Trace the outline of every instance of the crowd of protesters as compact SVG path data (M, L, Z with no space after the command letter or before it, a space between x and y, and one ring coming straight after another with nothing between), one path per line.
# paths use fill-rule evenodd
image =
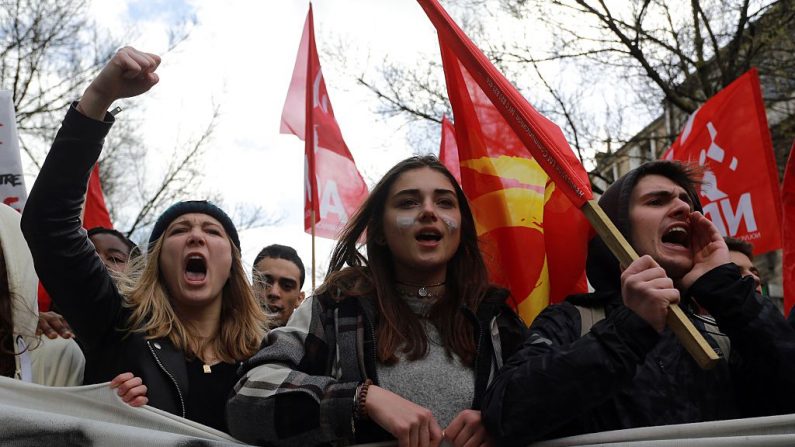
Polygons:
M697 171L673 161L645 163L611 185L599 202L641 258L621 266L598 236L590 243L586 272L594 291L548 307L527 328L508 304L509 291L489 283L473 216L459 183L434 156L411 157L386 172L340 236L323 285L304 299L305 268L294 249L276 244L262 250L253 264L253 286L246 276L236 226L223 210L204 200L178 201L159 216L142 250L113 229L82 230L80 220L88 177L115 119L107 111L115 100L144 94L158 82L159 57L127 47L120 49L68 111L21 215L10 209L0 205L0 375L45 385L64 386L108 382L130 406L148 405L226 432L244 442L263 445L352 444L396 439L401 446L526 445L532 441L609 430L794 413L795 401L795 331L770 301L764 298L748 246L722 238L714 225L702 215L697 191ZM717 367L702 370L666 326L670 304L678 304L720 357ZM38 314L35 302L37 277L51 295L55 311Z

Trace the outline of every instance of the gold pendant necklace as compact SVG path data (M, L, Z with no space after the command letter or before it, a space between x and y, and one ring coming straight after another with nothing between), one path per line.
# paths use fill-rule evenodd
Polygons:
M205 363L204 365L203 363L203 372L206 374L212 373L211 366Z

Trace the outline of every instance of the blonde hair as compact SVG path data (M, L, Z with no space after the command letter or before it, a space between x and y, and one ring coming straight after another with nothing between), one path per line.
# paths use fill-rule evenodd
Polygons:
M184 352L188 358L199 357L209 346L218 356L219 360L228 363L247 359L258 351L269 321L256 299L243 268L240 252L230 240L232 252L232 266L230 276L222 290L222 304L218 336L208 340L201 336L191 324L181 320L171 304L171 299L160 272L159 259L164 239L162 235L144 256L140 256L129 265L127 272L116 276L119 291L125 298L124 306L132 309L128 322L128 330L145 334L146 339L167 337L176 348Z

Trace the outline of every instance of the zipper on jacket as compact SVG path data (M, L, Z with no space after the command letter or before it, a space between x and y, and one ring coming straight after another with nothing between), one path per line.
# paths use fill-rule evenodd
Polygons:
M370 321L365 312L362 312L362 315L366 322L371 336L371 350L373 363L372 364L373 377L371 379L375 385L378 385L377 368L377 353L376 355L377 344L375 336L375 333L372 322ZM368 373L365 369L365 375Z
M180 403L182 412L182 417L186 419L186 412L185 405L181 391L176 380L170 372L166 369L153 349L149 340L147 340L146 343L150 351L154 357L156 362L163 372L169 377L176 388Z

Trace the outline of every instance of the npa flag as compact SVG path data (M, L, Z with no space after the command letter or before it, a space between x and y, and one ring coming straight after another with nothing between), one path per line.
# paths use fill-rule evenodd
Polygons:
M335 118L322 73L315 43L311 3L298 52L292 79L284 106L280 132L293 134L305 141L305 230L311 232L313 213L315 217L315 235L334 239L369 193L367 188L344 141Z
M453 124L448 120L446 116L443 116L442 123L442 131L439 155L439 159L452 174L461 185L461 177L458 150L455 138L455 130Z
M21 162L19 144L13 100L11 92L2 90L0 94L0 201L18 211L22 212L27 196Z
M567 189L556 184L532 156L527 141L542 147L538 140L551 135L554 140L544 141L543 146L565 154L565 160L579 167L577 178L573 179L583 193L582 197L590 196L590 185L586 173L571 151L560 129L532 108L464 35L451 36L439 26L455 26L435 0L420 2L438 30L449 99L453 108L462 184L474 214L481 246L493 282L508 287L520 316L529 324L548 303L561 302L568 294L586 292L585 267L590 226L585 217L567 195ZM485 69L478 73L486 87L501 83L501 90L522 99L522 112L512 109L513 113L527 113L534 129L522 128L529 140L521 139L508 120L515 118L504 104L496 105L466 65L465 58L477 58L485 58ZM544 132L535 133L538 127L544 127Z
M789 315L790 310L795 303L795 232L791 231L784 231L782 236L783 254L783 265L782 272L784 295L784 314ZM792 145L784 175L781 194L781 199L783 210L782 228L795 228L795 154L795 144Z
M705 215L714 223L722 234L750 242L754 247L754 255L781 248L781 232L780 225L782 214L777 171L756 69L752 69L711 98L690 116L681 133L664 155L664 159L696 163L705 168L703 183L699 191Z
M83 212L83 228L90 229L97 227L112 229L113 225L111 221L102 190L99 174L99 164L96 163L90 175L86 197Z

